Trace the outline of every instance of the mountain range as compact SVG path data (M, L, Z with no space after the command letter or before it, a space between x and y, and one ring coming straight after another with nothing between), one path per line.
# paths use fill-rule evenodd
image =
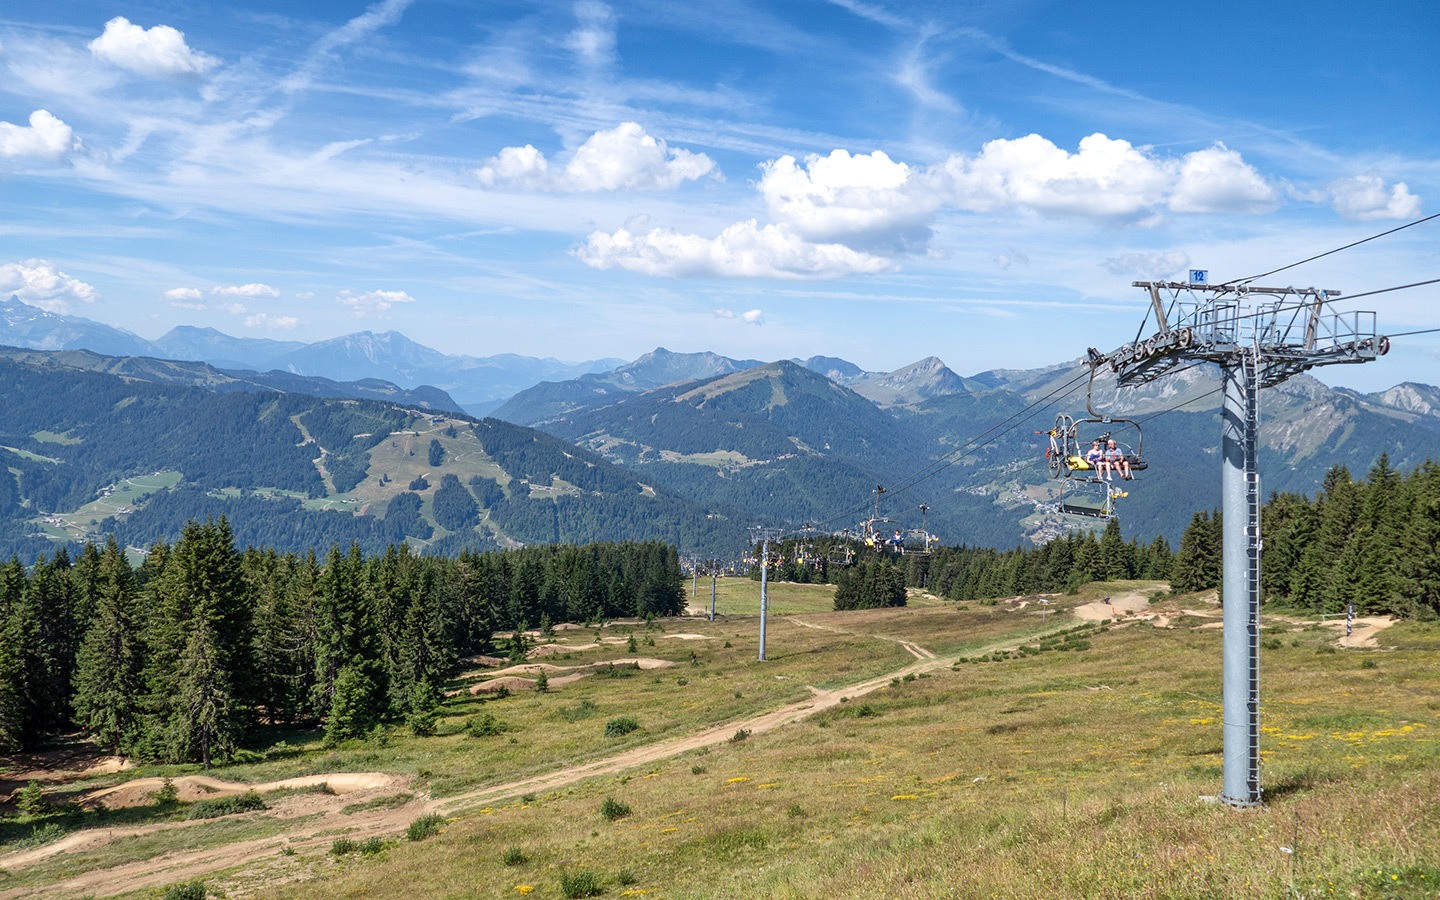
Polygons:
M588 373L609 371L625 360L603 359L573 363L509 354L481 357L446 354L415 342L397 332L361 332L312 343L230 336L211 328L177 326L152 342L124 329L80 317L47 312L13 297L0 301L0 345L42 350L86 349L109 356L133 356L205 362L221 369L261 373L274 371L346 382L382 380L402 389L433 387L447 393L459 407L474 415L485 415L513 394L546 379L567 379Z
M924 523L946 542L1007 546L1091 525L1054 512L1058 497L1095 490L1048 479L1046 434L1058 414L1086 418L1088 409L1114 422L1083 424L1086 439L1108 430L1152 462L1119 505L1126 532L1146 539L1161 532L1176 540L1194 511L1218 507L1219 371L1205 365L1186 369L1144 387L1120 389L1103 370L1090 385L1080 360L1029 370L993 370L963 377L932 356L891 372L869 372L843 359L822 356L774 362L657 349L633 361L594 372L611 360L569 365L526 357L452 358L393 333L362 333L310 344L229 337L213 330L179 327L148 348L177 355L206 355L227 365L58 354L26 364L85 369L144 382L191 386L210 392L270 392L389 401L415 411L457 412L465 404L438 387L399 387L429 374L452 378L488 372L487 391L512 393L487 403L512 432L544 446L570 446L701 512L706 522L782 522L839 531L877 513L908 528ZM1311 492L1333 464L1363 474L1384 451L1394 466L1411 466L1440 454L1440 388L1409 383L1371 394L1327 387L1310 376L1299 376L1262 394L1263 490ZM135 335L75 317L53 316L13 300L0 306L0 343L92 343L134 347ZM601 535L606 501L572 509ZM492 538L527 541L546 529L508 537L501 528ZM274 364L265 374L233 366ZM877 507L875 486L888 486ZM562 496L588 496L568 486Z

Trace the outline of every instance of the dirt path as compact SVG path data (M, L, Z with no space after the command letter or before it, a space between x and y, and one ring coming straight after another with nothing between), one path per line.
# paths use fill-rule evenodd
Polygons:
M914 657L921 660L937 658L935 653L912 642L877 634L859 632L805 621L792 615L788 617L788 621L809 628L828 631L840 634L857 635L877 640L886 641L898 644Z
M60 883L0 891L0 900L47 896L92 894L106 896L174 883L211 872L248 864L252 859L277 855L284 846L299 849L328 845L338 832L356 840L400 831L427 809L423 798L414 798L395 807L383 807L343 814L344 807L383 795L399 793L407 786L406 778L382 773L330 773L250 785L202 776L183 776L174 780L182 796L205 787L211 797L253 790L264 792L281 788L305 788L324 782L334 793L304 793L272 801L270 809L261 814L283 820L305 820L287 833L209 847L171 852L158 857L87 871ZM0 868L15 872L60 854L93 851L123 839L206 825L214 820L166 822L126 827L85 829L42 846L0 857ZM86 802L103 798L110 805L125 805L129 794L147 797L163 779L141 779L88 795Z
M1323 623L1326 627L1335 631L1338 635L1338 644L1343 647L1358 648L1378 648L1377 634L1395 623L1395 619L1389 616L1365 616L1354 618L1352 633L1345 635L1345 619L1340 619Z
M1021 641L1014 637L943 658L910 642L877 635L868 636L902 644L918 661L847 687L830 690L809 687L812 696L759 715L714 725L690 735L648 745L586 763L441 799L418 798L396 808L367 810L346 816L340 810L366 796L394 792L404 780L393 775L361 776L393 779L382 786L360 787L344 796L310 793L282 799L264 814L284 818L306 818L304 825L281 835L236 842L210 848L179 850L158 857L89 871L55 884L0 891L0 900L93 893L97 896L111 896L169 884L244 865L252 870L288 847L298 850L328 846L341 828L350 839L394 835L423 813L433 812L450 815L525 793L557 789L591 777L615 774L705 747L724 744L742 729L759 736L889 686L894 679L948 668L962 657L1016 647ZM178 821L124 829L91 829L25 853L97 848L118 839L196 824ZM268 790L276 786L298 786L297 781L326 782L338 791L343 774L310 776L262 785L242 785L238 789ZM0 868L18 869L37 860L18 861L22 854L0 857ZM847 633L840 629L800 622L804 626Z
M1127 617L1142 618L1156 618L1149 614L1151 604L1148 593L1137 590L1111 596L1108 603L1103 600L1094 601L1075 607L1072 613L1083 620L1098 621Z
M894 679L950 667L961 658L1015 647L1024 642L1014 637L943 658L918 647L913 652L925 652L929 656L894 671L838 689L824 690L809 686L812 696L757 716L712 726L692 735L641 747L617 755L559 771L480 789L430 802L429 808L449 815L477 805L490 805L499 800L518 794L557 789L594 776L617 774L627 769L655 762L695 750L728 742L737 731L744 729L755 735L772 731L889 686ZM801 622L808 627L847 633L841 629ZM881 640L891 641L905 645L910 643L878 635L865 635ZM1031 635L1026 640L1033 640L1044 635ZM789 621L800 622L792 616Z

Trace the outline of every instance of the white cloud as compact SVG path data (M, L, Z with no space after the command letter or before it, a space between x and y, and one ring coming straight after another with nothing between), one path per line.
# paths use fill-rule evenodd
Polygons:
M1361 175L1334 181L1329 186L1336 211L1345 218L1356 221L1366 221L1380 219L1405 219L1417 217L1421 212L1420 198L1410 193L1407 185L1400 181L1387 189L1384 179L1377 175Z
M916 171L904 163L892 161L883 151L853 155L839 148L826 157L808 156L803 168L789 155L762 165L763 175L758 187L773 217L810 241L837 241L856 248L880 247L895 250L917 249L929 239L931 219L939 203L934 193L917 184Z
M1138 280L1167 280L1181 276L1189 266L1189 255L1183 251L1175 250L1168 251L1132 252L1106 259L1101 265L1113 274Z
M658 227L640 235L622 227L613 233L593 232L575 254L586 264L597 269L617 268L651 275L675 276L766 277L788 279L824 279L892 271L896 266L889 260L835 243L812 243L784 225L767 225L762 228L753 219L731 225L713 239Z
M182 287L170 289L164 292L163 297L173 303L184 302L194 303L202 300L203 296L202 292L195 288Z
M669 190L687 181L700 179L715 169L715 162L704 154L668 147L665 142L650 135L637 122L625 122L613 129L596 132L575 150L562 171L554 172L543 153L531 145L504 148L498 155L487 160L473 173L486 187L507 186L558 191L591 192L625 190Z
M489 159L485 165L474 171L476 176L487 188L503 182L524 187L542 187L548 185L549 169L544 154L528 143L523 147L509 147L502 149L498 155Z
M1258 213L1270 211L1278 205L1277 192L1253 167L1243 161L1240 154L1218 143L1212 147L1187 154L1182 158L1178 179L1167 202L1172 211L1205 213L1230 212Z
M413 303L417 300L404 291L375 290L359 293L346 290L337 294L336 303L351 309L357 317L362 317L370 313L387 311L398 303Z
M1141 218L1163 207L1183 213L1260 213L1275 208L1278 194L1239 154L1220 144L1176 158L1159 157L1151 149L1096 133L1083 138L1073 154L1037 134L986 143L977 157L953 156L928 176L947 203L961 210L989 212L1016 205L1042 212L1106 218Z
M92 303L99 297L98 291L92 286L60 271L55 263L40 259L30 259L18 262L0 265L0 295L15 296L39 308L56 313L67 313L71 302Z
M712 310L714 317L727 320L738 320L744 323L758 326L764 324L763 315L761 309L754 309L738 314L731 309L718 308Z
M187 46L183 33L169 26L159 25L149 29L133 24L125 17L115 17L107 22L103 34L87 45L96 58L144 76L160 78L203 73L218 64L219 60Z
M248 312L248 308L244 304L236 303L230 303L226 304L221 304L218 308L219 310L235 316L243 315Z
M244 321L245 327L255 329L278 330L287 330L296 328L301 324L301 320L293 316L272 316L266 313L260 313L246 317Z
M50 160L57 160L76 145L71 127L46 110L40 109L30 113L28 127L0 121L0 157L10 158L23 157L37 157Z
M310 291L304 291L295 293L296 299L308 300L314 297L314 292Z
M211 293L218 296L255 298L260 297L276 298L281 294L277 288L261 283L251 283L242 285L226 286L218 286L212 289Z
M1124 140L1113 140L1098 132L1081 140L1077 152L1072 154L1035 133L1015 140L997 140L986 143L977 157L953 156L933 173L933 180L948 202L963 211L986 212L1017 205L1042 212L1108 217L1132 217L1161 202L1171 179L1165 165Z
M570 32L565 41L566 47L573 51L587 65L603 65L614 61L616 53L616 25L614 12L609 6L596 0L581 0L574 5L577 27Z

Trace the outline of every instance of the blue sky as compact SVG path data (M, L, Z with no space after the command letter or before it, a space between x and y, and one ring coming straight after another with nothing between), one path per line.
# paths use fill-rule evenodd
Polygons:
M449 353L632 358L656 346L768 359L825 353L882 371L934 354L960 372L1049 364L1132 339L1146 305L1135 278L1175 278L1204 267L1215 281L1255 274L1440 210L1440 68L1433 59L1440 9L1432 0L1386 3L884 2L482 2L399 0L375 3L20 3L0 10L0 292L155 337L177 324L209 325L231 334L305 340L390 328ZM1286 273L1282 283L1358 292L1440 276L1440 219ZM1440 335L1405 338L1378 364L1330 369L1325 380L1373 389L1405 380L1440 381ZM1435 286L1358 301L1391 333L1440 326L1440 292Z

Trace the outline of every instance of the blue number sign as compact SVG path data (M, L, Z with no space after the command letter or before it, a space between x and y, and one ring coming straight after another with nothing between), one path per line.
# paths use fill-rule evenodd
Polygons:
M1189 270L1189 282L1193 284L1206 284L1208 281L1208 270Z

